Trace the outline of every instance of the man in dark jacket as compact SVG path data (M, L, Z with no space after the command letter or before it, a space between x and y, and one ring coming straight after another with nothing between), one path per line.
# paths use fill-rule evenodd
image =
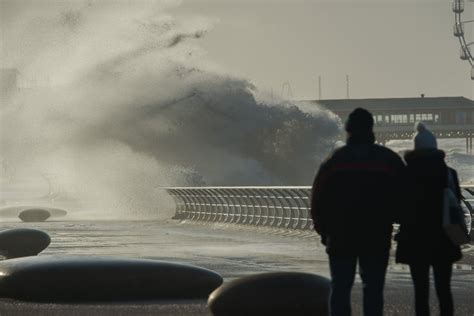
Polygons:
M395 220L400 188L399 181L404 165L400 157L389 149L375 144L375 137L373 131L373 115L365 109L357 108L350 114L345 127L348 134L346 145L338 149L321 165L313 184L311 207L311 212L315 229L320 235L328 253L332 282L330 305L331 315L351 315L350 296L358 261L360 274L363 284L363 298L364 315L383 315L383 289L391 241L392 225Z

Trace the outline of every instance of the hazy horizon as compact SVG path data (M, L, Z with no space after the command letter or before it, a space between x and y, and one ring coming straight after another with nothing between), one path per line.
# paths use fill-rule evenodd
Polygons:
M461 96L474 99L474 82L470 78L470 65L459 58L459 42L452 34L454 18L450 2L433 0L429 1L397 1L393 0L377 1L321 1L317 0L297 1L266 0L244 1L225 0L161 1L62 1L19 1L1 0L2 34L2 66L13 66L10 49L12 43L5 35L6 29L16 24L15 15L21 12L44 10L49 11L59 8L67 9L69 3L99 6L104 10L112 8L125 14L134 10L134 5L159 3L165 5L173 16L185 19L199 18L209 27L199 42L203 56L214 63L215 67L247 79L263 90L273 91L276 96L280 96L285 82L290 82L293 99L315 99L319 98L318 77L322 78L322 99L337 99L346 98L346 75L349 75L351 98L416 97L423 93L426 97L447 96ZM474 18L474 2L466 2L466 9L463 15L466 20ZM474 22L466 31L469 39L474 40L473 33ZM41 80L45 78L25 78L29 80ZM283 97L288 96L285 89Z

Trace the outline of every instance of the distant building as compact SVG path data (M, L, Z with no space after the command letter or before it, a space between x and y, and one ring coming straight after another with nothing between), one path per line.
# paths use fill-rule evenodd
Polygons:
M370 111L374 116L375 125L374 129L378 142L385 144L388 140L399 139L412 139L414 132L414 124L418 121L423 121L440 138L466 138L466 150L472 152L472 140L474 136L474 101L463 97L425 97L423 96L416 98L359 99L323 100L308 101L319 104L337 114L341 119L344 122L351 111L357 107L361 107Z

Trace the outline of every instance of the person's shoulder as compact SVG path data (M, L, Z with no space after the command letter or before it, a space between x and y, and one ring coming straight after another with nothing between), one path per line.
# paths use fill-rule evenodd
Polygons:
M327 167L341 159L341 157L345 156L345 152L347 151L347 147L345 144L344 146L336 148L330 152L326 158L326 159L323 160L320 165L320 169L323 169Z
M346 156L350 151L350 146L344 145L333 150L331 154L329 155L327 159L328 161L332 161L340 159Z
M388 155L395 155L399 156L394 151L387 147L378 144L374 144L372 145L375 150L381 153Z
M387 147L377 144L373 144L374 147L377 152L385 156L391 157L394 159L401 159L400 155L391 149Z
M373 144L374 148L377 153L377 156L382 160L389 163L398 168L404 167L405 164L404 164L402 159L401 156L389 148L377 144Z

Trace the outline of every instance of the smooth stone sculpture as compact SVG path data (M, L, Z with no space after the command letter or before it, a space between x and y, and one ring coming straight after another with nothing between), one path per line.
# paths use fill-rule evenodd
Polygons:
M49 207L37 206L25 206L19 205L21 206L8 206L0 208L0 217L9 218L19 217L22 221L24 219L19 215L26 216L27 222L31 216L29 215L40 214L39 210L45 211L49 213L50 218L54 218L61 217L67 215L67 211L61 209ZM44 212L40 212L45 216L47 214Z
M328 304L330 288L330 282L327 278L314 274L290 272L278 272L274 273L269 273L259 274L241 278L230 282L223 285L214 291L209 297L208 304L213 314L217 316L224 315L232 316L233 315L299 315L328 315Z
M205 299L211 292L222 284L223 280L220 275L210 270L194 266L162 261L142 259L124 259L101 257L86 257L70 256L66 257L48 256L41 256L6 260L0 263L0 297L31 301L46 302L77 302L112 301L157 300Z
M18 216L23 222L43 222L51 216L51 213L46 210L37 208L32 208L34 209L28 209L21 212Z
M0 254L7 259L31 256L35 256L48 247L51 241L50 236L46 233L40 230L24 228L20 228L18 229L12 229L0 231Z

